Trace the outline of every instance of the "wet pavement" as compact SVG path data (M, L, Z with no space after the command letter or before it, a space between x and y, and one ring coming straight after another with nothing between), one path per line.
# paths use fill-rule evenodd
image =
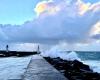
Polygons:
M26 72L25 72L22 80L69 80L63 76L60 72L53 67L52 66L52 65L47 62L44 58L38 55L34 55L31 60L27 68Z

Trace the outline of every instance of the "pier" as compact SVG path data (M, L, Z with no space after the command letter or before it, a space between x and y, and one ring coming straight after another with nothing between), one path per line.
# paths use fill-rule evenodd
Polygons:
M22 78L22 80L69 80L66 78L57 70L50 64L42 57L39 55L33 55L33 56L27 68L27 69Z
M0 57L9 57L13 56L20 57L28 56L38 54L40 53L40 48L38 44L37 51L29 51L31 52L27 51L13 51L9 50L9 45L6 45L6 46L5 50L0 50Z
M9 51L1 50L0 53L0 57L8 57L12 56L21 57L32 55L37 54L37 51L30 52L20 51Z

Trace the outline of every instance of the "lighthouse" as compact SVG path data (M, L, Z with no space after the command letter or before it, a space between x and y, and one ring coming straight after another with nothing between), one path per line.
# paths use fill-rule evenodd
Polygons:
M38 44L37 50L37 54L40 54L40 48Z
M9 46L7 44L6 47L6 52L9 52L9 48L8 50Z

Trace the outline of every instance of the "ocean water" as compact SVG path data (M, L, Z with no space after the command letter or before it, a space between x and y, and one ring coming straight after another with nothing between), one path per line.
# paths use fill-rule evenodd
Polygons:
M95 72L96 72L100 73L100 52L88 52L84 51L86 52L76 52L76 53L80 59L81 59L83 63L89 65L91 69Z
M27 57L12 57L4 58L0 58L0 80L11 80L9 79L14 80L21 79L22 76L25 71L25 70L27 67L30 61L31 57L31 56Z
M81 58L81 60L97 60L98 61L99 60L100 62L100 52L94 52L90 51L92 52L86 51L81 51L79 52L75 52L77 53L79 58Z

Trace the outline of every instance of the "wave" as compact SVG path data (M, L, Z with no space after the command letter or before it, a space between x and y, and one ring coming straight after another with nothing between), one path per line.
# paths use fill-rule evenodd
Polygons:
M87 61L83 61L83 63L89 65L91 69L95 72L96 72L100 73L100 59L99 61L95 60L85 60Z

